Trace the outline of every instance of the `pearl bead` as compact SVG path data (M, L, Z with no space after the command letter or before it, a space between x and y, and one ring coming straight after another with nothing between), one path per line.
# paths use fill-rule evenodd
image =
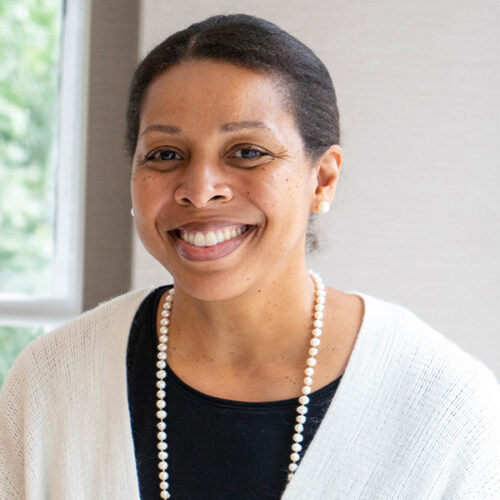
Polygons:
M163 335L160 335L159 340L162 343L167 343L168 341L168 337L169 336L161 334Z
M313 338L312 340L311 338L310 345L314 347L315 347L319 346L321 342L319 338Z
M164 370L160 370L156 372L157 377L161 379L164 379L166 376L166 371Z
M162 400L158 400L156 404L159 409L164 409L166 406L166 402Z
M157 424L157 428L160 430L164 430L166 427L166 423L164 422L160 422Z
M168 458L168 453L164 451L160 451L158 454L158 458L161 460L166 460L164 459Z
M302 389L302 394L307 395L309 395L312 391L311 387L309 386L304 386Z
M160 497L163 499L169 499L171 496L168 491L164 490L160 492Z
M163 334L167 334L168 332L168 328L164 326L163 325L160 329L160 333Z
M288 467L291 472L292 472L296 471L298 467L296 463L292 463L288 465L290 466Z
M157 382L156 385L159 389L164 389L166 386L166 382L162 380L161 380Z
M304 428L303 424L297 424L294 426L294 430L298 433L302 433L304 429Z
M313 357L310 357L306 360L306 364L313 367L317 364L317 360Z
M303 395L298 398L299 403L303 405L307 405L309 403L310 399L308 396Z
M161 360L157 362L156 365L158 368L163 369L166 367L166 362L163 360Z
M303 415L297 415L296 420L299 423L304 424L306 421L306 417Z
M302 445L294 442L291 447L292 450L298 452L302 451Z
M306 406L302 405L301 405L297 407L297 411L298 413L303 415L307 413L308 409Z
M315 347L311 347L309 350L309 355L312 356L316 356L318 353L318 349Z
M169 474L165 471L161 471L158 475L160 480L165 480L169 478Z
M295 462L299 461L300 457L301 456L297 453L295 452L290 455L290 459L294 462Z
M167 348L166 344L164 344L160 343L159 345L158 343L158 350L161 351L166 351L167 349Z
M315 337L321 336L322 332L323 331L319 328L314 328L312 332L312 335Z
M299 443L303 441L303 435L300 433L296 433L293 435L293 439L295 442L299 442Z
M288 481L289 481L293 478L293 474L291 473L289 473L288 476Z
M322 304L317 304L316 306L315 304L314 310L318 312L324 311L324 305Z
M325 297L320 296L319 298L318 296L316 300L318 304L324 304L325 302Z
M306 385L308 386L312 385L313 381L314 380L310 377L305 377L303 381L305 386Z
M315 328L322 328L323 326L323 321L321 320L314 320L313 324Z
M324 313L322 312L315 312L314 314L314 318L319 320L323 319L324 315Z
M167 355L166 352L159 352L157 356L159 360L160 359L167 359Z
M161 316L165 318L166 323L164 324L169 324L168 319L167 319L170 315L170 311L166 310L164 310L161 312Z
M158 392L157 390L156 396L157 394L157 398L162 399L166 396L166 392L163 390L159 390Z
M156 413L156 414L159 419L162 419L166 418L167 414L167 412L163 410L161 410Z
M162 442L159 442L157 445L158 449L161 450L165 450L167 448L166 443Z
M169 483L164 481L160 482L160 488L164 490L167 490L169 485Z
M160 322L161 325L167 325L169 324L169 320L168 319L162 318Z

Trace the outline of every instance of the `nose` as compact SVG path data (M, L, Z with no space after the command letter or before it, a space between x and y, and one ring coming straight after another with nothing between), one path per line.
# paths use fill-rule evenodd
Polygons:
M214 202L229 202L233 197L233 193L230 187L227 183L219 166L208 161L201 161L196 163L192 163L187 166L185 170L185 174L175 192L175 199L178 204L187 206L191 205L197 208L202 208Z

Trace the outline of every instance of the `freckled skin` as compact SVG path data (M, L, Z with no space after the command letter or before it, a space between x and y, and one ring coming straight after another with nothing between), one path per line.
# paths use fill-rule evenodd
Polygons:
M333 144L314 165L306 156L302 140L293 117L287 110L280 85L272 76L220 61L196 60L174 66L156 78L149 88L142 108L137 146L133 161L131 188L137 230L145 249L173 275L176 289L169 346L175 353L169 362L178 375L196 388L218 396L246 400L291 398L301 383L301 371L310 330L313 287L305 262L305 238L309 216L323 200L331 202L334 196L342 157L341 147ZM169 231L189 222L216 219L257 226L240 247L225 257L210 261L190 261L179 254ZM267 127L221 132L221 124L257 120ZM182 132L173 135L164 130L148 130L153 125L177 126ZM255 158L241 157L244 149L258 150L261 154ZM290 387L283 393L283 376L290 377ZM338 292L326 289L332 301ZM324 383L330 375L331 369L323 378Z
M280 265L285 273L287 267L304 258L304 241L309 213L315 203L318 185L317 172L303 152L303 143L293 118L284 107L281 88L272 77L226 63L207 61L195 61L174 66L153 81L144 102L131 184L136 226L147 250L168 269L182 288L202 299L230 297L245 291L238 283L258 283ZM258 225L258 230L243 252L232 260L230 255L218 269L216 262L188 266L180 260L167 236L167 230L190 217L213 215L234 216L243 222ZM272 131L255 129L230 133L219 133L219 126L223 123L244 120L258 120L266 123ZM174 149L183 160L151 164L141 163L137 159L160 147ZM267 157L251 161L228 158L238 144L253 146L271 154ZM140 135L151 124L170 124L181 128L184 132L176 137L158 130ZM292 177L296 182L284 189L285 182ZM189 199L190 203L178 203L182 197ZM215 270L218 278L214 281Z

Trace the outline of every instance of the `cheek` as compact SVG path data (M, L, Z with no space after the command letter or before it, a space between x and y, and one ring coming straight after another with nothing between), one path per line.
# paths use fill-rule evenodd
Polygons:
M250 196L256 194L254 198L260 200L261 206L264 210L278 210L284 215L291 215L293 212L308 211L311 196L309 186L310 182L310 178L300 171L291 168L287 169L271 170L267 171L263 169L259 178L252 183L250 191Z
M132 201L139 211L147 211L162 203L167 195L168 189L154 172L141 172L133 175L131 181L131 187Z

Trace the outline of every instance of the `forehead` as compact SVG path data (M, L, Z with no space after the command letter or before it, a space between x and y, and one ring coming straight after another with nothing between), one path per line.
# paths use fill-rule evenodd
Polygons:
M196 60L181 63L170 68L154 79L148 90L143 104L141 116L141 129L153 122L165 120L196 124L202 122L207 123L211 121L215 123L244 120L272 121L278 124L289 125L293 120L287 108L286 89L277 77L267 73L256 71L225 62L208 60Z

